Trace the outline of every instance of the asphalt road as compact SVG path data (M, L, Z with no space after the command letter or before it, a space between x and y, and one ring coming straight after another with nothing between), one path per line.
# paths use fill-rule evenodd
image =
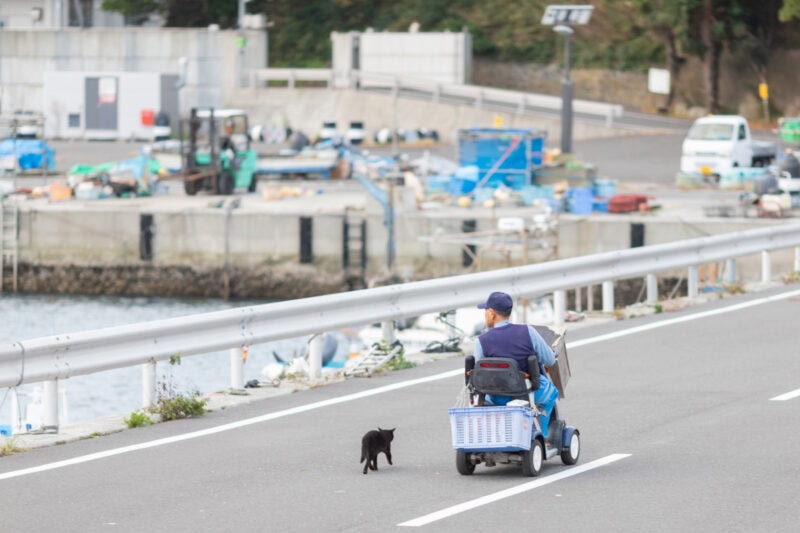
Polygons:
M550 459L539 478L526 478L514 467L477 468L474 476L461 476L456 471L447 414L462 384L461 359L448 359L370 379L355 379L193 418L0 458L0 514L6 531L165 531L180 532L237 530L367 532L399 530L419 519L429 531L614 531L795 532L800 499L797 428L800 424L800 396L782 402L769 400L800 387L800 361L794 327L800 306L800 291L796 285L719 301L686 310L579 329L568 335L572 378L561 406L566 420L582 432L583 450L578 464L570 468ZM397 427L392 467L380 456L379 471L363 476L358 461L361 435L376 426ZM480 497L497 499L481 505Z

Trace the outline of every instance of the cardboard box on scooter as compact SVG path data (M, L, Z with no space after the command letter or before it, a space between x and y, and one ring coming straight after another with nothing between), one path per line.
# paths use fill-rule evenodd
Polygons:
M547 326L541 326L533 325L535 329L552 348L556 356L556 362L553 366L548 368L548 373L551 380L558 390L560 399L565 397L565 389L571 375L571 371L567 354L565 338L566 331L564 327L558 328Z

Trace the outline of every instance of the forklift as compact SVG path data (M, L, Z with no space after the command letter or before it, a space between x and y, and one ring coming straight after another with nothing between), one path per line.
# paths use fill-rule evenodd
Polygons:
M257 183L256 170L258 155L251 147L251 142L248 132L248 117L244 111L233 109L207 109L191 108L190 118L180 121L179 132L181 143L182 176L185 192L189 195L194 195L199 191L208 191L212 194L231 195L235 189L246 189L250 192L255 192ZM188 140L184 134L188 128Z

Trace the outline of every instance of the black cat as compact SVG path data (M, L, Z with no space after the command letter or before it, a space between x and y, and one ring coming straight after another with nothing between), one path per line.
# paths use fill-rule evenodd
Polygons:
M362 439L361 462L367 461L363 469L363 474L367 474L368 469L377 470L377 456L382 451L386 456L388 463L392 465L391 447L390 445L393 439L395 428L388 430L378 428L378 430L372 430L366 433Z

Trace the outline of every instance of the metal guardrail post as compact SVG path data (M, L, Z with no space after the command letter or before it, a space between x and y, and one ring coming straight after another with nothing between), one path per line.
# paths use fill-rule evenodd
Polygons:
M313 335L309 342L309 378L313 379L317 379L321 378L323 343L323 336L322 332L317 334Z
M697 298L698 294L698 267L693 265L688 267L687 272L687 296L690 298Z
M566 297L566 292L563 290L558 290L553 292L554 321L554 326L563 326L565 321Z
M594 286L590 285L587 288L587 311L591 312L594 311L594 294L593 287Z
M390 320L384 321L381 324L382 339L384 339L389 344L393 343L395 339L394 330L394 321Z
M794 267L793 267L795 272L800 272L800 247L795 247L794 252Z
M242 347L230 348L229 354L230 360L230 385L231 389L242 389L244 386L243 372L244 360L244 353Z
M658 298L658 285L657 278L656 274L652 273L648 273L646 276L646 303L650 305L656 305Z
M582 310L582 291L581 287L577 287L575 290L575 308L576 312L581 312Z
M295 87L295 75L294 71L290 71L289 75L288 76L288 88L290 89L294 89Z
M771 257L769 251L761 251L761 281L765 283L769 282L772 278L771 269Z
M725 264L725 282L730 285L735 284L737 280L736 263L736 258L727 258Z
M156 361L152 360L142 365L142 408L147 408L155 405L157 400Z
M613 281L606 281L602 283L602 311L605 313L610 313L614 311L614 286Z
M58 411L58 379L54 380L48 380L44 382L43 391L43 430L48 433L57 433L59 428Z

